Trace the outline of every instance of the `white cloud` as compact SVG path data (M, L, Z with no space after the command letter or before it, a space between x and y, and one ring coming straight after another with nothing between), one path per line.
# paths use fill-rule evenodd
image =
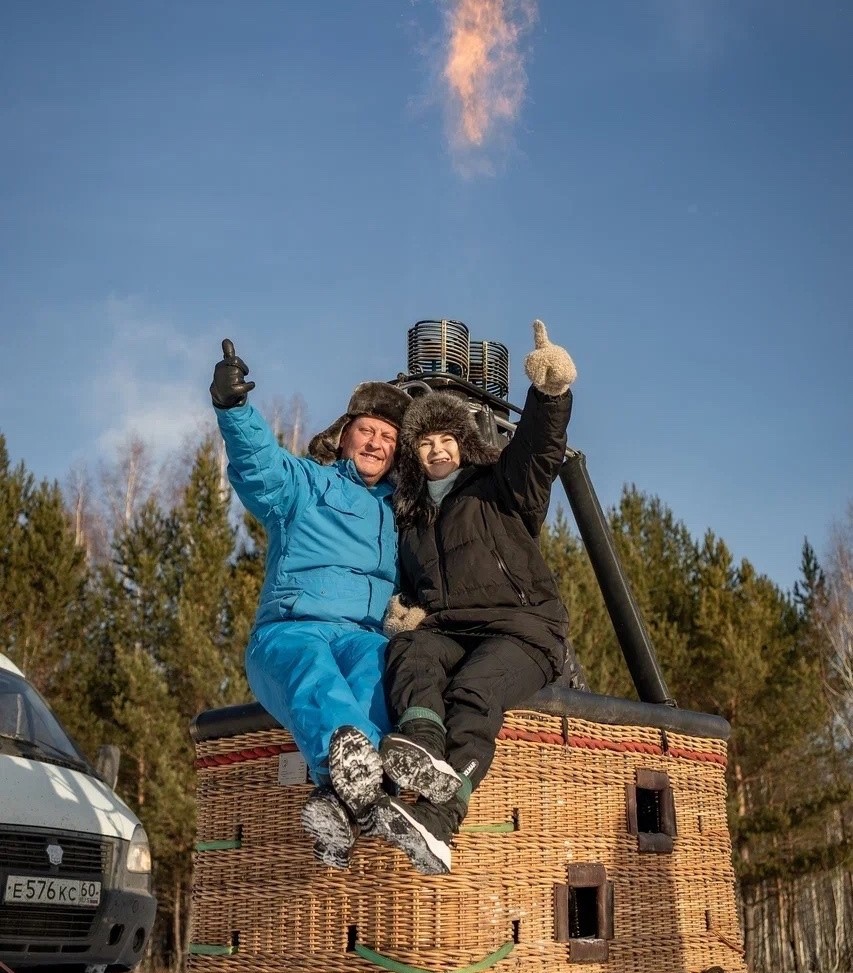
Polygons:
M95 385L91 407L93 420L98 428L96 447L101 459L108 459L133 435L147 443L155 460L161 461L191 438L195 438L211 426L210 411L205 392L211 368L211 353L206 341L193 339L184 328L167 314L151 309L135 297L109 297L96 312L103 320L103 332L108 336L102 358L98 364L99 380Z

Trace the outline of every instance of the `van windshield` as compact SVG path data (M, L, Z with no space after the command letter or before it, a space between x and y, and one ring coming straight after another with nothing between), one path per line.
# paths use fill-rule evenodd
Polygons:
M63 762L90 771L89 766L39 693L23 678L0 667L0 738L16 745L20 755L52 762Z

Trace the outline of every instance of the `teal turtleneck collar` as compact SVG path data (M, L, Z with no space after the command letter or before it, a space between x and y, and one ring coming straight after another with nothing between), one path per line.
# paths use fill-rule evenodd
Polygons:
M434 503L439 506L446 495L450 490L461 471L461 466L441 480L427 480L427 485L430 496Z

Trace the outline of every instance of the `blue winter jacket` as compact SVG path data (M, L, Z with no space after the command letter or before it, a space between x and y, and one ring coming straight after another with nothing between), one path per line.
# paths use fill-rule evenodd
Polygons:
M397 540L391 500L393 487L384 481L368 489L351 462L342 460L325 467L311 459L296 457L280 446L266 422L250 404L225 410L216 410L217 421L227 449L229 479L243 505L265 525L268 542L266 572L254 626L281 620L349 622L380 632L388 600L398 588Z

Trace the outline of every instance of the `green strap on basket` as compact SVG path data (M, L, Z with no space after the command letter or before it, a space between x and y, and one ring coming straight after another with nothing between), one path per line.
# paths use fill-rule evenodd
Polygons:
M195 843L195 852L202 852L226 850L240 849L242 845L241 839L219 839L221 840L202 841Z
M238 952L234 946L226 946L210 944L190 944L188 948L188 952L193 955L214 956L222 956L233 955Z
M501 822L503 823L462 825L459 832L466 833L508 833L516 831L517 828L514 822Z
M356 942L354 950L361 957L385 969L399 973L431 973L431 971L405 964L376 952ZM515 945L514 941L509 941L477 963L452 971L452 973L479 973L491 967L506 957L511 952Z

